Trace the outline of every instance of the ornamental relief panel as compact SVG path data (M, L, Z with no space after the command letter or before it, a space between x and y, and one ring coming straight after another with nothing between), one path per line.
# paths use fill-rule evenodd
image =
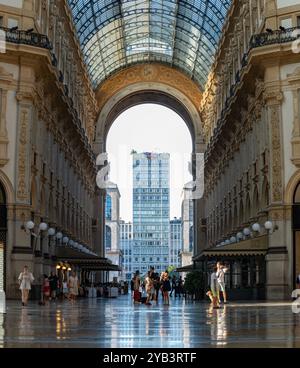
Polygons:
M151 82L162 83L176 88L184 94L191 100L199 112L202 95L202 93L197 85L181 72L163 65L152 63L154 64L142 65L135 65L119 72L109 78L101 85L96 94L98 99L99 112L108 100L115 94L122 89L132 84L143 82Z
M18 142L17 169L17 197L20 201L24 202L28 199L29 187L28 183L30 159L29 160L30 148L30 123L31 111L29 107L21 106L20 111L19 121Z
M300 167L300 119L299 115L300 111L300 69L298 66L293 73L288 75L288 81L291 87L292 92L293 96L293 116L294 114L293 123L293 129L291 142L292 148L292 155L291 160L295 166Z
M280 105L273 105L270 107L271 131L271 140L272 162L272 196L274 202L280 202L282 199L283 186L282 177L282 164L281 145L280 122L279 116L280 116Z
M8 142L7 121L6 117L7 107L7 93L8 87L13 81L13 75L9 73L2 67L0 67L0 167L5 165L9 161L8 154L8 146L9 140Z

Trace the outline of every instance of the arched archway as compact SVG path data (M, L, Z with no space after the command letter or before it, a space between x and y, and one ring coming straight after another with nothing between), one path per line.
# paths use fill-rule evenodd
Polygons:
M132 66L116 73L102 83L97 90L96 95L98 101L99 113L96 125L94 143L93 148L96 155L106 152L106 142L108 133L113 123L120 114L131 107L141 104L150 103L159 104L171 109L174 111L183 119L189 130L191 135L193 148L192 153L194 158L196 153L204 153L205 149L203 130L200 113L200 105L202 97L202 92L197 84L180 71L162 64L152 63L150 64L141 64ZM99 192L100 196L98 208L100 212L99 217L105 220L105 193ZM99 244L104 244L105 240L105 226L103 221L100 225L101 230L99 233ZM201 208L201 200L197 200L194 207L194 218L198 219ZM197 245L198 241L197 231L198 227L194 225L194 244ZM195 165L193 165L193 174L195 179Z
M123 112L129 108L144 103L157 103L170 108L176 112L182 117L190 131L194 145L193 149L193 153L204 152L204 143L203 132L200 114L200 106L202 94L197 84L180 72L164 65L155 64L146 64L136 65L121 71L106 80L98 89L96 94L99 106L99 114L96 127L94 150L96 154L106 151L106 137L111 126L117 117Z

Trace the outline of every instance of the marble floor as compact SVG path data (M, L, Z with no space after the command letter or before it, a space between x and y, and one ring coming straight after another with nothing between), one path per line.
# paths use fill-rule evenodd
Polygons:
M143 348L159 348L232 347L300 347L300 314L293 313L291 303L285 302L264 303L260 302L234 302L230 303L220 310L211 310L208 303L200 302L189 302L179 299L171 299L171 306L155 305L150 306L140 305L133 305L129 296L121 296L117 299L82 299L73 304L67 301L54 303L47 306L40 306L32 301L28 307L22 307L18 301L7 301L7 315L0 315L0 347L56 347L61 348L88 347L125 348L129 347Z

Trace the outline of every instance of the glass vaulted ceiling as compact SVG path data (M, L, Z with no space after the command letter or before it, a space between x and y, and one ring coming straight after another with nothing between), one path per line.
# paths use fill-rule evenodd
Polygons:
M95 88L106 78L115 71L135 63L156 61L164 62L181 69L188 75L199 83L202 89L206 81L212 64L222 28L231 0L108 0L68 0L71 9L88 70Z

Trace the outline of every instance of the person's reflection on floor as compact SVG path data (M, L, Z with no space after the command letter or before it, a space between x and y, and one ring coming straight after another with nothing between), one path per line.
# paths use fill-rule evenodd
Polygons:
M1 313L0 314L0 348L4 348L4 342L5 332L4 323L5 315Z
M227 318L226 314L227 310L227 305L226 307L225 304L223 308L217 310L217 337L218 345L226 345L227 343L228 330L227 329Z
M21 315L19 325L19 337L28 339L28 338L32 337L33 338L34 333L32 324L32 320L30 317L26 308L22 308L21 313Z
M160 318L159 330L159 334L161 337L166 336L168 336L172 325L170 318L170 314L169 309L164 309L163 313L158 317L155 318Z
M56 311L56 316L55 314L56 320L56 337L58 340L63 339L66 332L66 324L65 319L63 316L62 311L59 307Z
M227 306L224 305L224 307L219 309L216 309L211 305L208 310L208 314L207 314L210 319L211 320L207 323L210 325L211 333L211 340L215 342L218 345L226 345L227 343L228 332L227 327Z

